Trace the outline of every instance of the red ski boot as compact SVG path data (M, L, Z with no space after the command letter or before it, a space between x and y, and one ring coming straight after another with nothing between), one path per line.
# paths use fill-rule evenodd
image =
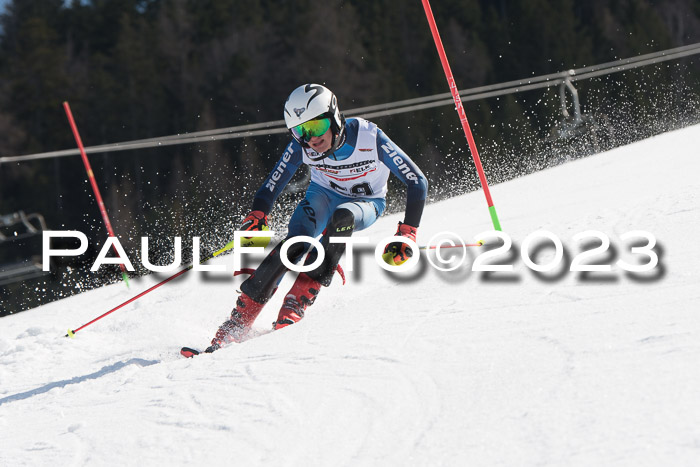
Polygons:
M277 330L297 322L303 318L306 308L314 302L320 290L321 283L311 278L305 273L300 273L291 289L285 298L277 319L273 324L273 329Z
M241 342L247 333L264 306L263 304L256 302L244 293L241 293L234 308L231 313L231 317L220 326L215 336L211 342L211 346L204 351L210 354L223 346L233 342L237 343Z

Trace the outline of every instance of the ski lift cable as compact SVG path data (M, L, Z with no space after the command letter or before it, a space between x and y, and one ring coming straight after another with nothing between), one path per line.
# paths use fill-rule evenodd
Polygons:
M700 53L700 43L586 67L523 79L472 88L459 92L463 102L477 100L560 85L567 80L578 80L589 79L630 69L682 58ZM86 154L101 153L216 141L228 139L251 137L287 133L283 120L271 121L202 131L85 147ZM350 109L346 111L346 115L370 118L392 115L454 104L450 93L441 93L433 95ZM0 157L0 163L20 162L78 155L80 150L68 149L27 155Z

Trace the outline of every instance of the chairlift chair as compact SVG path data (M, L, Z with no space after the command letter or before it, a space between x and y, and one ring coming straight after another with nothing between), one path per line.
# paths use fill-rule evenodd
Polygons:
M27 215L22 210L14 213L0 216L0 286L35 278L50 274L43 271L42 258L42 232L48 228L42 214L34 213Z

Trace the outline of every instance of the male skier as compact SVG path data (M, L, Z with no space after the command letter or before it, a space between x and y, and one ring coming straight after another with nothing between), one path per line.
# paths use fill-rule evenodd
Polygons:
M322 286L329 286L345 248L345 243L331 243L328 238L349 236L372 225L385 210L388 177L391 172L408 186L404 221L399 223L396 234L415 241L427 193L427 180L411 159L372 122L359 118L346 119L339 111L336 96L326 87L316 84L305 84L294 90L287 99L284 108L285 121L293 139L269 175L256 193L251 210L241 226L242 231L268 230L267 216L277 198L302 162L310 167L311 180L304 199L297 206L289 222L287 237L271 251L256 270L241 286L241 292L228 320L221 325L206 352L212 352L227 344L242 341L265 304L271 298L287 269L280 259L280 249L285 240L301 235L315 238L324 233L320 241L325 253L324 261L313 271L300 273L285 298L273 327L279 329L303 319L306 308L313 303ZM407 244L399 241L387 245L383 257L391 264L403 264L413 253ZM309 243L296 243L289 248L287 254L291 263L297 263L309 249ZM317 257L317 250L311 249L305 264L311 264Z

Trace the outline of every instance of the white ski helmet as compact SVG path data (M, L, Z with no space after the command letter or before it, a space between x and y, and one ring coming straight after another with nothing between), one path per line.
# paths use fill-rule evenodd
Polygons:
M340 114L336 96L326 87L316 84L305 84L295 89L289 96L284 107L284 114L286 125L295 140L305 147L309 147L308 140L312 136L321 136L308 133L302 124L314 120L328 118L333 137L331 148L317 157L311 157L312 160L320 160L335 152L345 141L345 118Z

